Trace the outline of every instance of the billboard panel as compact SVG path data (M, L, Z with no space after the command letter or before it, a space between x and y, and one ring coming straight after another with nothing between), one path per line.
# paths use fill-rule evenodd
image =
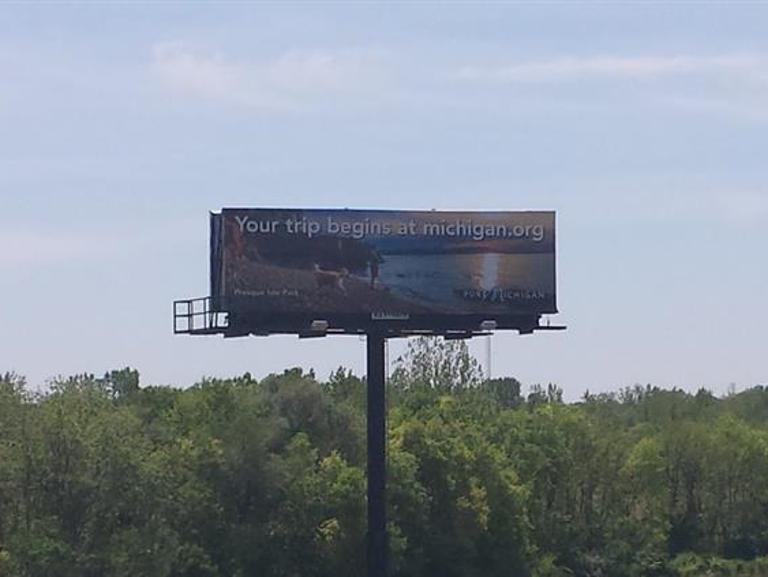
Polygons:
M215 306L221 310L268 315L308 315L314 318L445 318L469 315L491 319L508 315L537 315L557 312L555 288L555 212L470 212L258 209L224 209L211 217L211 285Z

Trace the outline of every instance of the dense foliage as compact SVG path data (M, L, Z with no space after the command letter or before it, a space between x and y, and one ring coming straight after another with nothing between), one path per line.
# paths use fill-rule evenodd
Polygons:
M760 387L718 399L703 389L696 394L644 386L609 395L585 395L580 403L565 404L557 387L534 387L526 396L513 378L485 380L463 345L416 341L392 376L389 394L389 496L392 573L404 577L709 576L768 575L768 390ZM206 379L187 389L139 385L139 373L126 368L98 378L88 374L55 380L46 394L32 394L19 375L0 375L0 576L17 577L327 577L358 577L364 574L365 504L365 398L363 381L341 368L324 382L296 368L258 381L248 374L232 379Z

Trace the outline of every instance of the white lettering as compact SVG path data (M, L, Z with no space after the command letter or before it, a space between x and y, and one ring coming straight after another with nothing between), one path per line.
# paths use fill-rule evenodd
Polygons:
M240 228L240 232L244 232L244 228L246 223L249 220L247 216L235 216L235 220L236 220Z

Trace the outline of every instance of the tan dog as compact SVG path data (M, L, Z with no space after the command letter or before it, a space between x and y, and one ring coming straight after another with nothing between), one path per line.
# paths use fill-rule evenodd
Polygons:
M321 269L318 264L314 263L313 268L316 283L318 288L326 287L337 290L343 293L347 293L344 281L349 275L348 269L344 268L339 269L338 271Z

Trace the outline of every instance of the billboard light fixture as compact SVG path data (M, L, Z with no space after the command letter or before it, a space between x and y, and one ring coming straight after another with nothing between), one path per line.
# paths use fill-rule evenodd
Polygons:
M496 329L497 327L497 322L494 320L485 320L480 323L480 329L483 331L492 331Z
M327 332L330 323L326 320L314 320L311 322L310 329L314 332Z

